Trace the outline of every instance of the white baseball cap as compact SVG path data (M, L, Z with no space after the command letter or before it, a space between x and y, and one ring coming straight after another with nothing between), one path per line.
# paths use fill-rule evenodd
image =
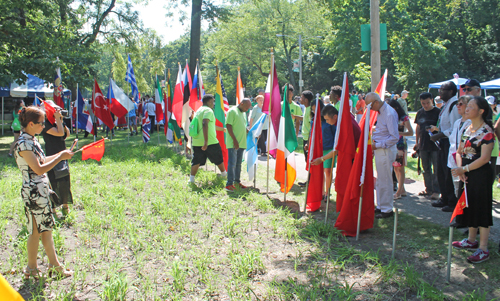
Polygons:
M485 98L490 105L495 105L495 97L493 96L486 96L486 98Z

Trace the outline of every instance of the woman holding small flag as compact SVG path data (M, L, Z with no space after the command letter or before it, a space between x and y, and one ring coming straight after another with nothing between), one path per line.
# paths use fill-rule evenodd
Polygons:
M52 236L52 229L54 225L54 218L51 211L52 208L50 199L52 191L49 188L49 181L47 173L61 161L70 159L73 155L71 151L65 150L51 156L46 157L35 135L40 134L44 128L45 122L44 112L40 109L36 107L28 107L22 109L19 115L19 119L23 129L19 139L16 144L14 155L18 166L21 171L23 180L21 191L21 195L25 205L25 213L28 223L27 228L30 235L27 241L28 264L24 272L25 278L33 277L38 278L40 272L37 266L37 255L40 237L49 260L48 271L49 276L53 275L61 277L67 277L72 275L72 272L66 270L59 261L55 252L54 242Z
M459 167L452 169L452 176L458 176L463 183L464 189L464 194L460 199L453 214L455 216L459 210L463 210L462 222L469 227L469 231L468 238L461 241L456 241L452 243L453 247L459 249L476 250L473 254L467 258L470 263L480 263L489 259L489 254L487 246L490 228L493 224L492 215L492 189L493 179L492 170L490 164L491 153L493 148L495 139L491 120L492 114L490 106L484 98L477 96L468 102L464 117L471 120L471 124L464 132L461 139L462 141L457 152L457 164ZM476 242L477 230L479 226L480 242Z

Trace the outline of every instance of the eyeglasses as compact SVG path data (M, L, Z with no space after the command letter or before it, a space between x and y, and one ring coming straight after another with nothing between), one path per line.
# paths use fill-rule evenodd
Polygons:
M43 122L32 122L36 125L37 124L43 126L45 125L45 121L41 121Z
M465 92L470 92L478 88L479 87L473 87L471 88L463 88L462 91Z
M458 102L456 106L458 107L461 106L465 106L465 104L460 102L459 103Z

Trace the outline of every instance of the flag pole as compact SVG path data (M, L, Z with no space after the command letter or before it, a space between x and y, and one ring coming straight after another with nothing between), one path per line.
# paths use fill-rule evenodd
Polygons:
M363 196L363 192L364 184L361 185L360 193L359 206L358 213L357 228L356 237L356 241L358 241L360 229L361 214L362 208Z
M286 203L287 189L287 158L285 158L285 172L284 189L284 203Z
M79 101L78 100L79 85L77 82L77 88L76 93L77 91L76 104L76 121L75 119L76 127L76 137L77 141L76 144L76 148L78 148L78 130L79 132L78 125L78 115L79 111L78 104Z
M269 196L269 178L270 160L269 156L270 156L270 146L271 124L271 111L273 84L273 79L274 73L273 71L274 65L273 48L271 48L271 69L270 74L271 78L270 87L269 110L268 115L269 119L268 124L268 135L267 144L266 149L267 147L267 179L266 192L266 196Z
M254 188L256 188L256 168L257 164L254 164Z
M97 130L97 117L95 115L95 111L93 110L94 106L95 90L95 83L93 84L92 95L91 104L91 108L93 111L94 118L93 119L94 138L94 142L96 142ZM95 82L95 77L94 80Z
M334 154L332 160L332 169L331 176L330 187L328 187L327 192L327 200L325 218L325 223L326 225L327 221L330 197L330 193L331 187L333 183L333 166L335 163L335 162L337 155L337 151L334 151Z
M447 277L446 279L448 283L450 282L451 268L452 247L453 235L454 227L450 225L449 230L449 239L447 263Z
M393 239L393 246L392 250L391 259L394 259L395 255L396 243L397 230L398 216L398 208L396 207L394 207L394 222Z

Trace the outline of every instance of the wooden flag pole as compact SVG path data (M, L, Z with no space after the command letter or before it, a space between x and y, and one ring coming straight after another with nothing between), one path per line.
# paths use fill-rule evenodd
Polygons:
M363 196L363 192L364 184L361 185L360 194L359 204L358 215L357 226L356 237L356 241L358 240L359 236L360 228L361 214L362 208Z
M333 166L335 163L335 162L337 155L337 151L334 151L334 154L332 160L332 169L331 176L330 187L328 187L327 192L327 201L325 219L325 225L327 222L328 212L329 208L330 194L331 187L333 184Z

